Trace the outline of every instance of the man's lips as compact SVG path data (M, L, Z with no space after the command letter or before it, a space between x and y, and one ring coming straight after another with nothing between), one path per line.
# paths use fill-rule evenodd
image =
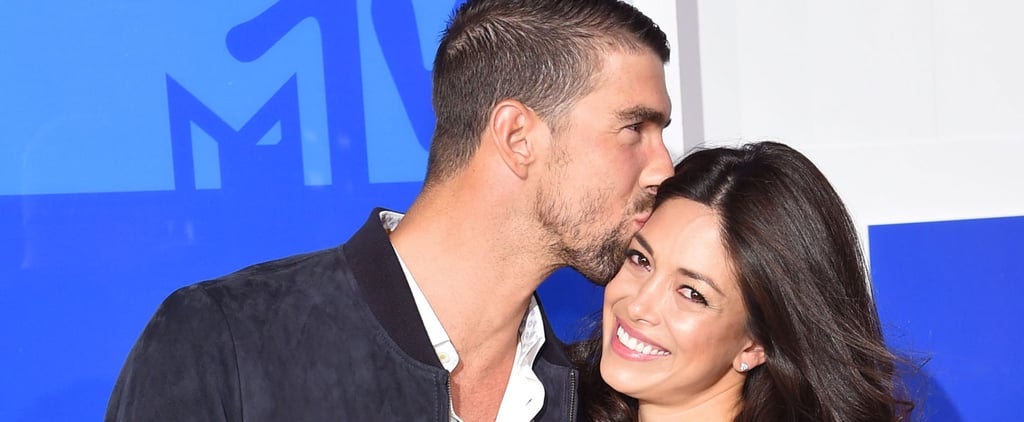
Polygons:
M641 227L646 224L646 223L649 219L651 215L651 213L643 213L634 218L634 221Z

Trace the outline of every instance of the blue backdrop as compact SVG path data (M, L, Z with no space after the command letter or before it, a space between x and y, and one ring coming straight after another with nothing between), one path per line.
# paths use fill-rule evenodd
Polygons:
M115 378L131 346L159 302L177 287L224 274L253 263L339 244L347 238L375 205L404 210L420 188L433 119L429 101L431 61L440 31L455 1L299 0L100 2L65 2L58 9L26 0L7 0L0 9L0 346L0 421L99 420ZM1009 307L1020 292L1023 222L1019 219L877 227L871 229L872 257L883 315L899 346L933 358L922 378L941 420L994 420L1007 418L1012 397L1021 397L1021 387L1000 378L991 363L1013 368L1013 349L1022 346L1013 329L1023 318ZM567 269L559 272L540 291L562 338L578 338L582 318L598 307L601 292Z
M889 343L911 359L927 361L922 370L909 374L909 389L923 400L921 412L930 421L1000 421L1021 420L1015 402L1024 396L1024 387L1015 379L1016 354L1024 345L1020 329L1024 316L1019 304L1024 289L1024 217L986 219L876 226L869 229L870 248L877 301Z
M336 245L346 239L377 204L403 210L420 188L433 121L429 100L431 59L453 1L319 1L297 0L228 2L186 1L65 3L59 9L19 0L5 2L0 18L0 115L3 123L0 144L0 332L4 333L0 356L0 420L99 420L123 358L159 302L176 287L224 274L255 262ZM600 293L570 271L545 291L562 335L572 335L576 320L595 306Z

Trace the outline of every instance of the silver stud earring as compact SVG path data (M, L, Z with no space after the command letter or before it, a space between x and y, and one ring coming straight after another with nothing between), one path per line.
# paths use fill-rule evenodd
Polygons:
M740 372L744 372L748 370L749 368L749 367L746 362L741 362L739 369Z

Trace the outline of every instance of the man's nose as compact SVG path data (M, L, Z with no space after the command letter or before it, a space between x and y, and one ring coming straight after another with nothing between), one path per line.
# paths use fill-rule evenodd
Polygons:
M666 179L674 174L674 168L667 148L660 136L658 142L653 142L648 153L648 157L647 164L642 173L639 182L642 187L652 193L656 192L659 185Z

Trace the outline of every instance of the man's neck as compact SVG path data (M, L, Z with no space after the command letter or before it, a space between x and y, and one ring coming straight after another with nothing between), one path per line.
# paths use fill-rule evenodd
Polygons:
M449 337L459 356L459 362L451 376L452 398L455 410L464 421L494 420L500 407L515 359L519 336L519 329L537 287L556 267L538 243L542 237L529 228L529 219L524 220L505 204L490 202L480 195L458 195L459 190L434 190L420 196L391 235L391 240Z
M514 217L501 214L506 210L495 205L466 200L455 195L446 195L442 198L433 195L414 204L390 237L462 358L486 366L514 353L520 324L536 288L556 267L546 255L538 252L544 248L535 244L539 238Z

